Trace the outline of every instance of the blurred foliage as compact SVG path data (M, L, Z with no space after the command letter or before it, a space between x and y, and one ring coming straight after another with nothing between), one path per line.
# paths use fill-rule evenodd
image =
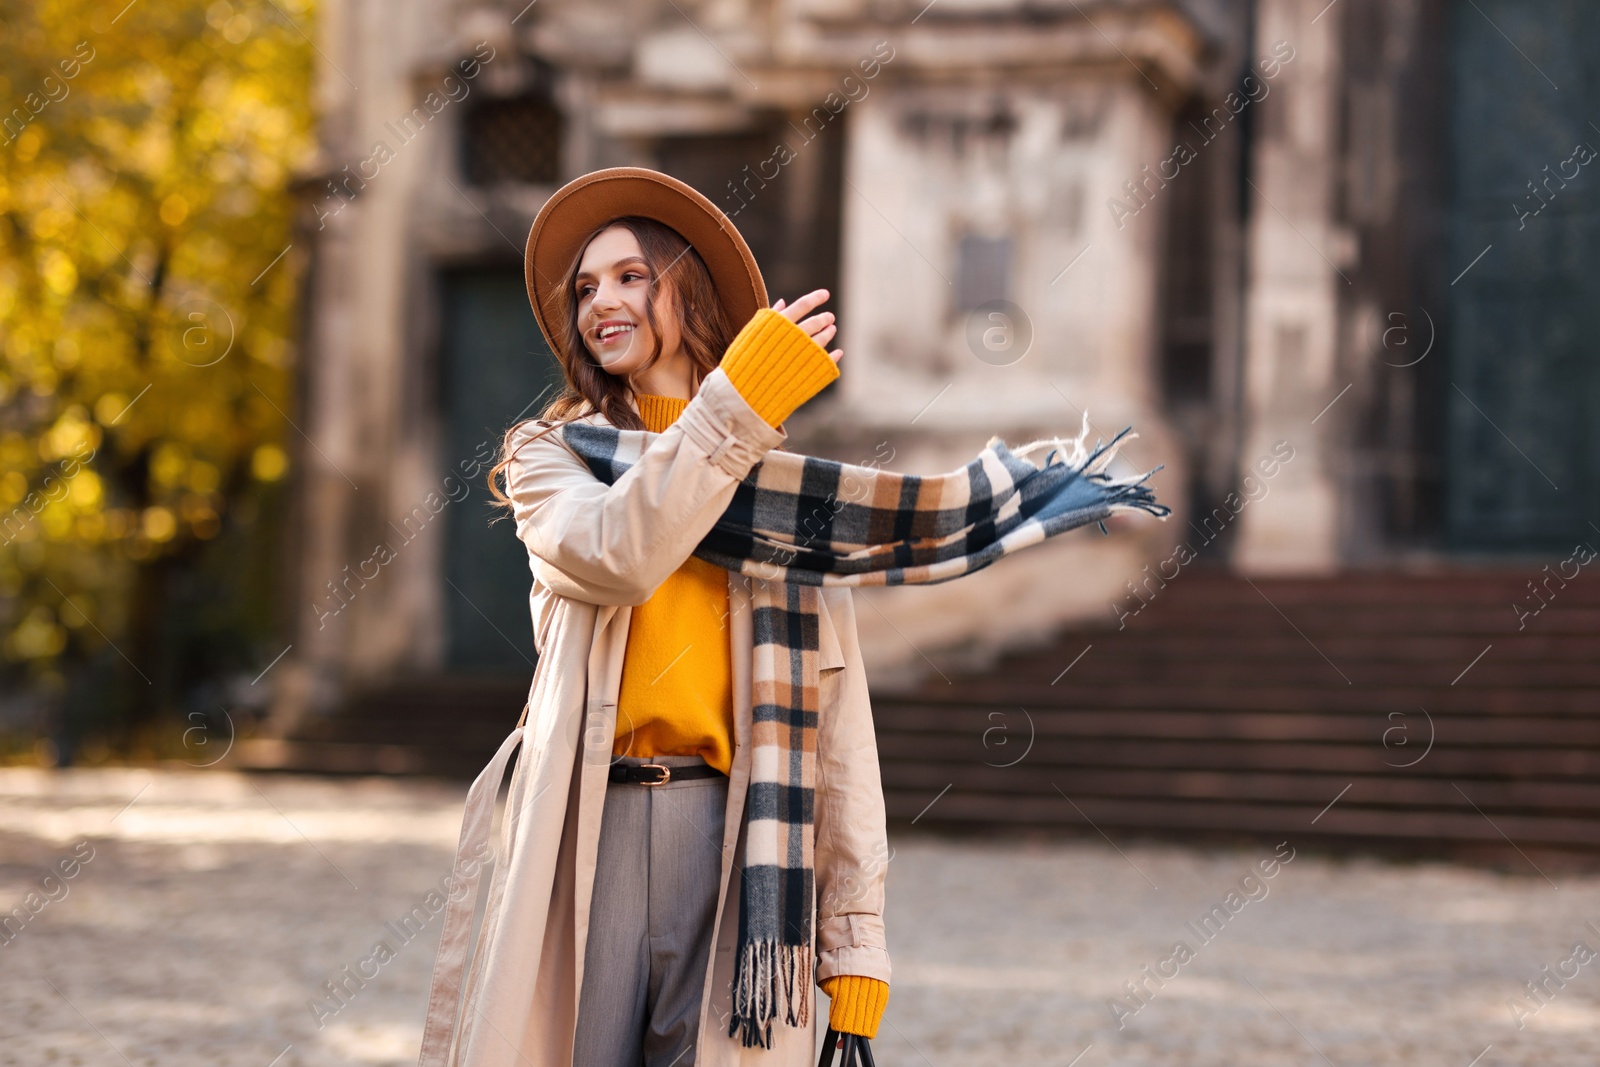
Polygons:
M272 565L287 472L299 248L293 248L291 177L313 154L311 9L309 0L112 2L0 0L0 336L0 667L9 691L43 693L55 707L83 704L104 729L124 730L194 702L196 687L229 673L264 667L272 655Z

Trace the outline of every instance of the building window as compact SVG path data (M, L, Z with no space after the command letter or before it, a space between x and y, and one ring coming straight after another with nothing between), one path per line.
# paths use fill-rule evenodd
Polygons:
M1009 279L1012 243L1009 236L994 237L966 234L959 239L956 252L955 313L965 314L991 301L1009 299Z
M463 169L469 183L482 186L506 182L538 184L556 184L561 176L561 147L564 127L563 116L543 92L516 97L484 100L468 111L463 121Z

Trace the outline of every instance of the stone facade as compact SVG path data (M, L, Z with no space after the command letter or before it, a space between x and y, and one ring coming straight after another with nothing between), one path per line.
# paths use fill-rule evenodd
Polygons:
M1102 616L1180 542L1220 542L1219 557L1246 573L1317 573L1401 555L1425 535L1438 458L1406 422L1428 385L1393 378L1388 314L1413 311L1419 276L1440 268L1430 185L1396 178L1419 142L1401 137L1405 115L1443 113L1415 87L1441 60L1419 43L1441 24L1441 3L1302 0L1160 2L801 2L460 4L414 0L374 7L329 0L319 30L322 157L300 185L315 266L308 284L295 645L279 705L283 715L336 705L349 688L455 669L461 655L450 629L487 620L524 660L525 626L452 578L452 557L473 556L482 489L460 504L509 415L536 402L551 360L527 341L528 385L504 414L472 423L450 375L491 316L450 303L494 272L513 295L528 224L554 187L589 170L621 163L657 167L687 179L732 215L757 252L773 297L829 286L840 318L845 375L790 422L795 448L858 463L892 452L894 468L924 474L961 464L993 433L1014 443L1076 431L1086 411L1098 436L1136 427L1124 470L1166 464L1153 483L1176 511L1170 522L1117 521L1109 538L1081 532L945 586L874 591L860 614L865 652L878 685L987 662L1000 650L1044 640L1054 625ZM1403 215L1421 237L1375 262L1363 252ZM527 582L513 565L499 585Z

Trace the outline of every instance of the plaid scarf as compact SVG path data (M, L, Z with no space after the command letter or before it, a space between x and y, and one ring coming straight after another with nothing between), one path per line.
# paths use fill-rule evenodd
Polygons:
M1142 511L1163 518L1170 512L1143 483L1153 472L1117 481L1104 472L1121 444L1135 436L1126 428L1110 442L1086 451L1087 415L1078 438L1037 440L1012 452L996 436L962 469L935 476L914 476L781 451L769 451L742 480L722 517L692 555L750 577L753 636L751 769L730 1033L747 1046L770 1047L772 1019L780 1014L790 1026L808 1024L813 966L813 831L816 739L819 711L819 589L821 585L929 584L952 580L1062 532L1099 521L1118 511ZM561 429L565 442L603 483L615 484L660 434L573 422ZM1042 467L1021 457L1050 445Z

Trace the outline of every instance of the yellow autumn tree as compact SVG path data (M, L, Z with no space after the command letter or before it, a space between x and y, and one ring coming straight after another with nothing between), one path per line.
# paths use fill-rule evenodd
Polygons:
M115 731L181 706L192 687L225 671L246 669L271 638L271 551L286 479L300 249L294 246L292 177L312 154L310 0L112 0L0 0L0 379L0 670L13 685L59 703L77 696Z

